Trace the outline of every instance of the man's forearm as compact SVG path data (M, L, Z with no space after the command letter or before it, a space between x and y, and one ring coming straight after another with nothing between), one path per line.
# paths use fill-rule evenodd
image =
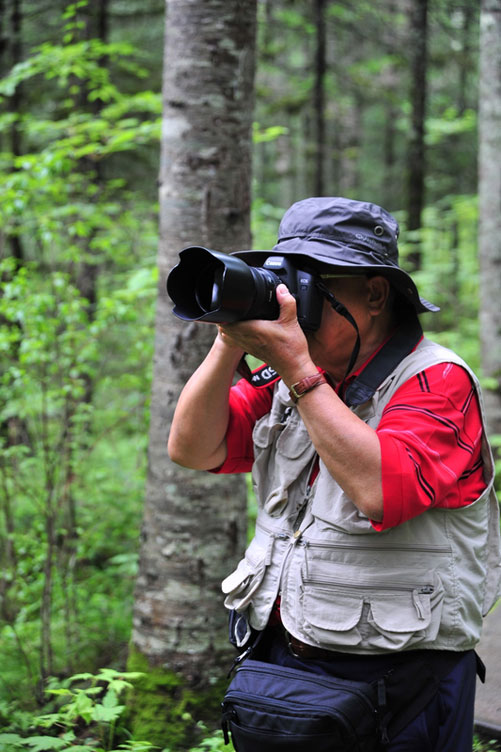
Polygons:
M228 398L235 370L243 353L238 349L228 347L217 337L208 355L183 388L177 404L168 440L168 452L171 459L178 464L195 469L204 470L211 469L223 463L226 457L226 443L225 438L229 417L229 409Z
M330 473L360 510L369 518L378 521L383 520L383 501L380 445L376 432L351 412L327 385L313 390L298 401L298 407L313 443Z

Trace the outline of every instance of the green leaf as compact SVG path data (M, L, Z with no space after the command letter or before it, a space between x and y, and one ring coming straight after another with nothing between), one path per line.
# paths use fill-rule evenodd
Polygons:
M71 676L68 681L71 683L77 681L82 681L89 680L93 678L93 674L91 673L80 673Z
M0 752L10 752L14 748L22 748L25 740L17 734L5 733L0 733Z
M257 144L271 142L277 139L279 136L288 134L289 130L287 127L278 125L265 128L261 128L260 124L254 121L253 126L253 142Z
M118 705L114 707L106 707L103 705L97 705L93 708L92 715L92 720L96 722L103 722L110 723L118 719L122 713L125 708L125 705Z
M35 721L37 725L43 728L49 728L61 722L61 713L53 713L51 714L46 714L36 717Z
M104 697L102 701L102 706L108 708L114 708L118 706L118 701L117 692L112 689L110 684L110 688Z
M46 752L50 750L61 750L65 747L67 743L65 740L57 738L45 736L33 736L25 739L25 743L31 747L33 752Z

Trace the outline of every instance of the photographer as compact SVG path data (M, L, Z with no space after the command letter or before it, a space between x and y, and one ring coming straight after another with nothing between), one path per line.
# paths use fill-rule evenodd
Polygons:
M498 504L493 490L493 462L486 438L478 380L458 355L424 338L417 314L438 309L420 297L413 281L398 265L398 225L392 216L374 204L339 198L311 198L292 205L280 224L278 243L272 251L246 251L233 255L256 267L278 255L313 273L323 309L318 327L301 326L296 313L302 304L301 280L293 296L282 282L275 289L279 317L220 322L212 350L182 390L167 445L171 460L188 467L222 473L251 472L259 506L255 536L238 567L223 583L227 607L233 611L234 642L243 648L255 642L253 659L343 679L372 682L388 676L389 725L382 737L387 751L471 752L477 662L474 649L480 637L482 618L498 597L500 564ZM236 370L246 352L267 364L250 379L232 385Z

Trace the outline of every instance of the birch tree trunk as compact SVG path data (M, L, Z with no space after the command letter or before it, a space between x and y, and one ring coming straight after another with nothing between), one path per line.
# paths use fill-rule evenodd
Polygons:
M421 250L419 240L412 236L412 231L418 231L421 227L421 221L425 198L425 128L427 77L428 17L428 0L412 0L410 12L410 33L409 37L411 77L411 91L410 95L412 108L407 161L407 229L413 244L413 249L407 258L411 269L418 270L421 265Z
M325 189L325 158L326 154L325 131L325 78L327 66L326 57L326 0L315 0L314 7L314 16L316 32L315 69L313 100L315 123L315 163L314 190L316 196L323 196Z
M479 248L480 270L480 324L483 373L490 380L485 392L488 426L490 434L501 434L501 309L500 302L501 280L501 172L500 165L501 143L501 0L482 0L480 20L480 75L479 98Z
M165 285L168 272L178 261L178 251L192 243L223 251L250 248L251 133L253 100L256 0L167 0L163 92L163 122L159 184L160 208L159 278L147 486L129 668L149 670L150 689L135 706L134 737L178 749L189 738L176 724L189 711L196 722L201 716L194 703L208 707L207 691L216 680L226 676L233 654L227 640L227 614L223 606L220 584L243 553L247 528L245 483L241 476L220 476L186 470L171 463L166 454L166 442L175 405L181 388L205 355L216 333L215 326L182 322L173 316ZM169 721L165 707L170 704Z

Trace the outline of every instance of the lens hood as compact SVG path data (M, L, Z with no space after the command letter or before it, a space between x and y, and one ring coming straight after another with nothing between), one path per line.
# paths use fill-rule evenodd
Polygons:
M252 308L256 295L255 270L237 257L204 248L200 246L190 246L179 252L180 262L172 269L167 280L167 292L175 304L173 312L178 318L189 321L225 322L230 323L244 319Z

